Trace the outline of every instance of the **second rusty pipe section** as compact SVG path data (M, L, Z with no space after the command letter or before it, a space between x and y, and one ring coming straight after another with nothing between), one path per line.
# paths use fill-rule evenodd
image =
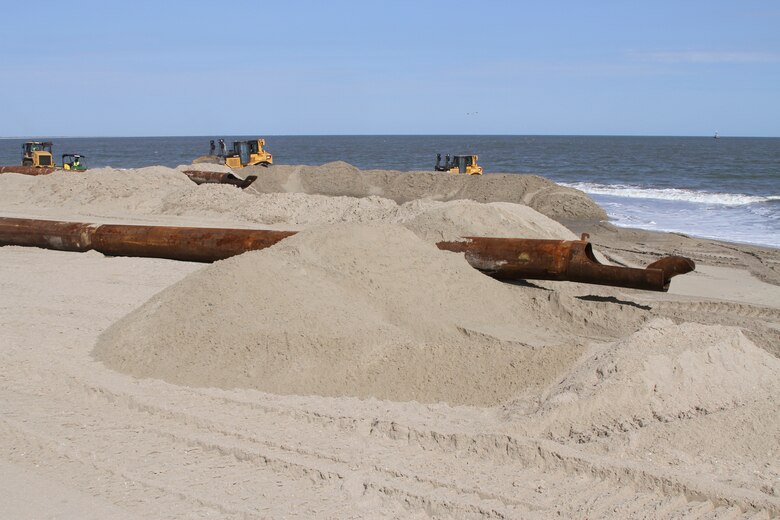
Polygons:
M85 251L93 249L106 255L154 257L187 261L210 262L223 259L249 251L267 248L296 232L289 231L104 224L103 225L28 219L0 218L0 245L19 245L71 251ZM673 276L692 271L695 266L692 260L682 257L664 257L644 269L610 266L599 263L593 254L590 243L583 239L574 241L476 237L465 237L462 241L440 242L436 245L440 249L465 254L465 258L471 266L495 278L505 280L537 279L570 281L660 291L666 291Z
M439 249L464 253L467 261L475 268L498 279L510 280L525 279L535 279L569 281L649 290L664 291L668 290L671 278L694 270L695 263L687 258L676 256L665 257L643 269L600 264L593 253L591 244L584 239L572 241L481 237L464 237L462 241L438 242Z
M188 176L191 180L197 184L211 183L228 184L244 189L253 183L257 179L257 175L250 175L243 179L239 178L235 174L227 172L214 172L195 170L185 170L181 172Z

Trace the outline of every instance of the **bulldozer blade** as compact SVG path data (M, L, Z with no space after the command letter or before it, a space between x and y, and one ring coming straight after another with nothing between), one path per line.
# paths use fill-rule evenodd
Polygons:
M0 166L0 173L15 173L29 175L44 175L49 174L55 171L55 168L44 167L24 166Z
M182 172L188 176L191 180L197 184L211 183L224 184L229 184L244 189L253 183L257 179L257 175L250 175L245 178L241 178L232 173L226 172L213 172L193 170L186 170Z
M136 225L92 224L0 217L0 245L19 245L71 251L85 251L93 249L106 255L152 257L201 262L213 262L249 251L267 248L297 232L247 229L204 228ZM466 237L460 241L444 241L436 244L439 249L464 254L467 262L473 267L488 275L501 280L515 280L538 279L568 281L667 292L672 277L692 271L695 267L693 260L676 256L664 257L642 269L600 264L593 254L591 244L584 239L571 241L481 237Z

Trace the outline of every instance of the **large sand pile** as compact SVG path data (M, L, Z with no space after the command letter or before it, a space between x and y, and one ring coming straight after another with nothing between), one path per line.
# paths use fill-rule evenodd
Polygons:
M379 170L360 170L347 163L339 161L318 166L301 166L275 165L267 168L257 166L244 169L256 173L260 177L248 190L265 193L286 192L363 197L377 195L403 203L422 198L444 201L466 199L482 202L508 202L524 204L554 219L581 220L607 220L606 212L579 190L560 186L553 182L535 175L506 174L489 174L481 176L453 175L440 172L410 172Z
M542 289L522 288L499 283L471 268L461 255L440 251L400 226L343 224L306 230L264 251L252 252L217 263L194 274L155 297L104 333L95 350L97 357L113 368L141 377L153 377L191 386L246 387L282 394L310 394L489 405L501 403L527 389L541 390L552 382L584 352L580 333L621 335L639 327L648 313L635 307L569 299ZM622 313L618 324L613 321L614 312Z
M655 319L637 332L615 343L593 346L587 355L569 371L565 378L545 391L534 404L518 402L508 407L516 413L525 406L533 410L528 417L536 434L543 434L560 441L586 442L597 438L643 428L655 422L666 422L713 414L766 399L780 398L780 360L753 344L738 328L685 323L678 325L668 319Z

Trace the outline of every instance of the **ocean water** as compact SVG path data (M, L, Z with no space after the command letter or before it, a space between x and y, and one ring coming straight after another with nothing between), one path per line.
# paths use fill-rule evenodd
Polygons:
M534 173L585 191L606 210L612 222L619 226L678 232L701 237L769 246L780 248L780 138L555 136L264 136L276 163L316 165L340 159L363 169L433 170L436 153L454 154L477 153L487 173ZM203 137L95 138L54 138L55 159L65 151L86 154L88 166L137 167L158 164L172 166L190 162L194 157L207 153L209 138L222 137L229 143L238 136ZM0 165L19 164L22 139L1 139L0 144Z

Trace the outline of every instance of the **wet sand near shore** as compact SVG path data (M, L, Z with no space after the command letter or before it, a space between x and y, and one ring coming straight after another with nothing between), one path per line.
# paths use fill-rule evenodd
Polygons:
M132 175L104 172L82 177L0 177L0 215L57 218L297 229L303 232L271 248L209 265L145 258L118 258L8 246L0 248L0 394L0 518L553 518L768 518L780 515L780 348L780 292L777 250L592 224L586 210L563 227L548 215L513 202L478 203L464 200L410 201L408 205L380 197L334 197L302 193L243 193L229 186L196 186L175 171L161 168ZM674 279L668 294L558 282L499 283L469 268L456 254L436 251L430 242L462 233L565 239L589 231L595 248L614 264L645 265L661 254L683 254L697 261L697 272Z

